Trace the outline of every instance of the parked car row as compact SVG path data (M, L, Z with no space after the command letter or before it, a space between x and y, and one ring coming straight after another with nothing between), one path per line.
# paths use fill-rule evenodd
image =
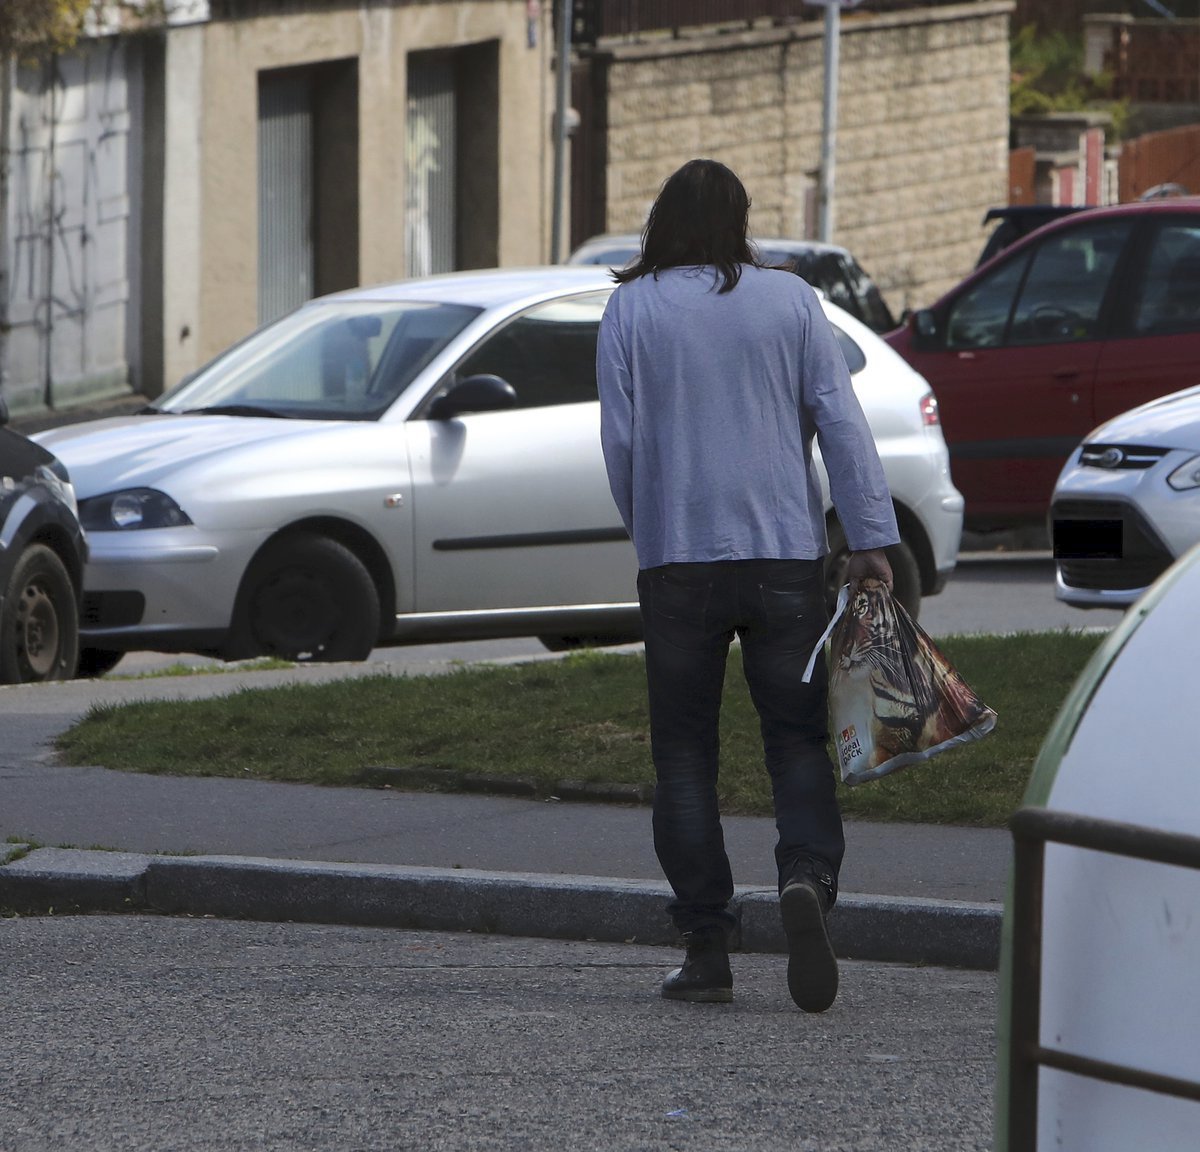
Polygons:
M638 636L633 552L608 493L599 445L594 353L599 321L613 284L606 268L632 259L638 238L609 235L574 253L575 267L453 274L317 299L237 345L137 415L71 426L4 441L6 516L22 516L22 531L4 527L1 680L101 674L134 648L238 658L268 653L298 660L361 660L376 646L430 640L537 634L551 649ZM878 291L845 250L802 242L762 241L763 254L817 283L879 446L904 537L892 556L898 594L914 614L954 569L962 524L975 529L1049 520L1057 563L1057 597L1080 607L1129 603L1200 534L1200 388L1115 415L1194 379L1200 343L1200 199L1178 198L1063 215L1012 244L934 305L882 340L874 330L891 323ZM830 508L830 593L843 579L846 544ZM57 530L33 529L31 505L55 510ZM11 446L42 454L31 464Z
M608 490L600 443L594 355L599 322L614 283L605 268L561 268L455 274L354 291L313 301L233 348L140 414L55 429L37 435L71 470L92 552L85 580L80 669L94 675L113 665L126 650L191 651L233 659L269 653L297 660L359 660L381 644L536 634L551 648L638 636L635 556ZM862 323L825 302L884 459L904 538L891 555L899 594L912 610L941 587L956 561L962 514L929 386ZM830 582L840 583L848 551L832 517Z
M1200 197L1183 197L1088 209L1048 223L1007 248L929 308L918 311L885 339L930 382L939 402L956 485L964 495L966 528L979 530L1045 523L1055 482L1068 457L1096 425L1142 403L1200 382Z

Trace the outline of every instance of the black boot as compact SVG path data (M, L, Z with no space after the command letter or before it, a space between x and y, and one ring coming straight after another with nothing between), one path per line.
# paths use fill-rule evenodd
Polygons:
M827 931L826 920L832 897L831 886L815 875L802 873L787 881L780 898L781 914L789 951L788 986L792 999L803 1011L813 1013L823 1012L831 1006L837 995L839 980L837 960Z
M729 962L726 932L721 928L697 929L682 936L687 952L682 967L675 969L667 976L662 985L662 997L693 1002L718 1003L732 1002L733 996L733 982Z

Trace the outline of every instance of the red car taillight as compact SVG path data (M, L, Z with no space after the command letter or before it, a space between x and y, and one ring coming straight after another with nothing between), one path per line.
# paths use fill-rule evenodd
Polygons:
M920 400L920 408L923 425L928 426L940 426L940 418L937 400L933 393L929 392Z

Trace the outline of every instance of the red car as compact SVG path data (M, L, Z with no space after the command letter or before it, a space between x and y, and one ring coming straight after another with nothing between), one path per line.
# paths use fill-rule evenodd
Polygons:
M966 499L965 526L976 531L1045 522L1055 480L1071 451L1098 424L1141 403L1200 382L1200 196L1089 209L1044 226L990 260L930 308L918 311L885 338L933 387L939 403L943 431L950 448L952 480Z

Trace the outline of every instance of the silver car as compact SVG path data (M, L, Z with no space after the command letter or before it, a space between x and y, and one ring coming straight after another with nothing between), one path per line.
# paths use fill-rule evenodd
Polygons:
M319 298L246 339L139 414L60 428L38 436L63 459L73 476L92 549L85 580L82 670L97 675L128 650L192 651L233 659L270 653L297 660L361 660L376 646L433 640L536 635L551 648L639 636L635 556L610 495L601 453L594 362L598 323L614 284L603 267L457 273ZM952 484L935 402L925 381L861 323L827 304L879 445L905 538L892 554L898 592L912 608L940 587L956 563L963 503ZM832 518L830 581L840 580L846 544Z
M1056 597L1077 607L1123 607L1134 603L1154 580L1190 547L1200 541L1200 387L1193 387L1134 408L1101 425L1076 449L1061 472L1053 494L1050 517L1057 572Z

